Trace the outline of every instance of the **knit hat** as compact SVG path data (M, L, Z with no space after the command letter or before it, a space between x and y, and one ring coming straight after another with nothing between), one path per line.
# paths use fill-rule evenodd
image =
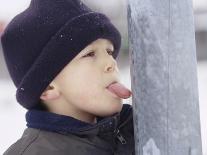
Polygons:
M119 32L106 15L93 11L79 0L32 0L28 8L13 18L11 22L9 23L1 37L2 46L3 48L4 56L9 73L16 87L17 87L16 96L17 101L24 107L28 109L31 109L39 103L41 94L64 67L83 49L89 44L99 38L109 39L113 43L114 47L113 57L116 58L120 50L121 36Z

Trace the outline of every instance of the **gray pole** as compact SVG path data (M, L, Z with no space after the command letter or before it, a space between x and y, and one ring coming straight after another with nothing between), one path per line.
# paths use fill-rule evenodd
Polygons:
M196 64L197 66L196 56L193 15L192 0L128 0L129 43L132 87L133 94L132 101L134 113L134 125L135 135L136 155L202 155L199 108Z

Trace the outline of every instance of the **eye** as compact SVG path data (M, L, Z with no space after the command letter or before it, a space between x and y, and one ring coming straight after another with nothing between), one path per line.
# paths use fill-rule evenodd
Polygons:
M83 56L84 57L89 57L87 56L92 57L95 55L95 52L89 52L89 53Z
M107 51L109 55L113 55L113 51L109 49L107 49Z

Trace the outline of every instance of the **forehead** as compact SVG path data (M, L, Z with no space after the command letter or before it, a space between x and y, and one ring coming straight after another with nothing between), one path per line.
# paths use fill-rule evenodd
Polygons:
M91 43L86 47L90 47L88 48L92 47L101 46L105 46L109 48L113 48L113 45L111 41L107 39L100 38L96 40Z
M114 47L111 41L107 39L99 38L101 39L98 39L94 41L88 45L83 49L82 49L76 57L77 57L81 56L85 54L90 50L92 49L95 50L101 47L106 48L110 48L108 49L114 50Z

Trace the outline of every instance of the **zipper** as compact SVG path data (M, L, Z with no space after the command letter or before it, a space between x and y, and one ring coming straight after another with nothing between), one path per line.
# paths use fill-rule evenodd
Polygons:
M127 143L125 139L120 132L118 128L115 132L116 134L115 135L117 138L121 143L122 144L126 144Z
M121 128L126 124L127 124L130 119L131 121L131 119L133 115L131 113L129 117L128 115L128 118L123 122L119 125L119 128Z

